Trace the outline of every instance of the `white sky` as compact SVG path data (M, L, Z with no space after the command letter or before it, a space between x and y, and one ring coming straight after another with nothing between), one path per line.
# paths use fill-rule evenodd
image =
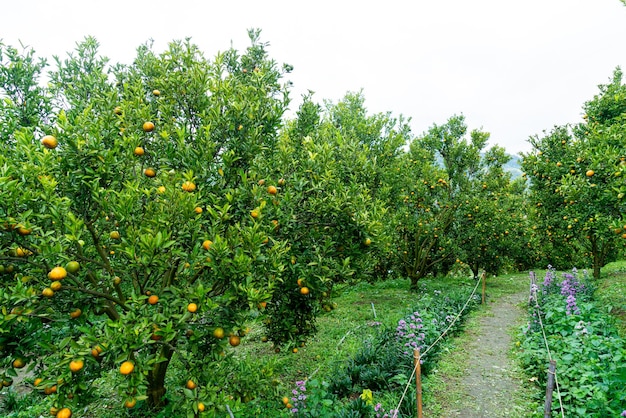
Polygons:
M19 41L34 48L39 56L64 55L87 35L94 35L101 44L101 53L115 62L131 63L137 47L152 38L158 51L163 51L169 41L189 37L211 58L232 45L241 51L248 46L247 28L262 28L262 40L270 43L269 53L276 61L293 65L292 108L297 108L301 95L312 89L318 102L327 99L337 103L347 91L363 90L370 113L389 111L412 118L411 126L415 134L422 133L434 123L441 124L454 114L464 114L470 129L479 128L492 133L490 144L504 146L510 154L529 150L528 138L558 125L580 121L583 103L597 93L597 85L607 82L618 64L626 71L626 7L618 0L461 0L313 1L262 0L149 1L29 0L5 1L0 10L0 38L2 42L19 48Z

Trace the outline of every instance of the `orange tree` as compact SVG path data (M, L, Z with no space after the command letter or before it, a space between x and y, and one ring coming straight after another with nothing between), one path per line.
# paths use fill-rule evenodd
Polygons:
M626 88L622 83L622 73L618 68L610 84L600 86L600 93L584 105L584 122L573 127L567 126L557 127L545 136L530 138L534 151L524 156L523 166L530 179L533 200L536 208L537 224L546 234L546 241L553 264L558 268L573 264L593 265L594 277L599 277L601 267L616 258L623 247L624 205L624 178L626 137L624 119L626 108Z
M531 267L534 262L532 255L534 247L528 245L531 241L529 222L525 212L525 185L522 179L512 182L509 175L502 168L510 158L501 147L493 147L480 156L479 169L468 186L463 198L459 199L453 234L455 245L458 250L456 262L467 264L477 279L480 269L496 275L505 267L523 269Z
M267 193L267 204L259 209L260 216L271 220L275 226L273 238L289 242L289 255L281 292L275 292L267 308L268 315L265 322L269 340L275 342L277 351L282 343L291 346L302 344L315 330L315 318L321 309L328 311L334 307L329 298L335 284L371 278L379 262L374 247L384 247L385 237L381 236L382 218L386 212L381 200L376 198L368 186L368 176L373 176L378 169L377 160L370 157L376 152L363 136L353 131L368 124L360 97L349 95L336 105L329 105L325 112L306 95L295 120L291 121L280 136L272 157L261 162L258 167L260 187ZM337 122L338 113L354 115L356 119Z
M395 169L398 177L394 184L400 185L396 200L396 211L395 226L398 237L396 251L398 268L406 274L411 281L411 287L416 288L419 280L430 274L447 273L454 264L457 255L460 255L460 245L467 244L471 246L465 235L473 234L472 230L465 229L459 222L457 218L462 215L461 207L464 200L469 206L469 198L474 199L475 187L482 189L482 183L478 186L483 167L480 154L488 139L488 134L475 130L470 133L469 142L466 137L467 129L463 116L453 116L443 125L434 125L420 137L413 140L406 155L399 160L401 164Z
M286 87L280 83L283 71L267 58L266 45L259 41L257 31L250 31L252 45L241 55L231 48L210 61L190 42L173 42L165 52L156 55L148 44L141 47L132 66L111 65L97 54L97 42L89 37L51 72L48 90L36 88L42 65L31 60L31 54L19 55L6 48L2 82L4 124L0 146L1 197L0 202L0 261L3 275L0 287L0 344L3 374L15 376L15 368L25 364L43 379L37 386L54 395L55 407L84 405L96 389L93 380L111 371L124 406L131 407L144 398L151 409L164 406L165 380L173 358L182 365L184 378L170 389L190 417L206 408L223 407L229 387L209 385L228 345L237 346L245 334L243 322L271 297L283 275L286 246L280 239L267 239L275 231L270 219L254 215L254 209L263 206L267 195L250 178L251 163L275 146L281 118L288 101Z

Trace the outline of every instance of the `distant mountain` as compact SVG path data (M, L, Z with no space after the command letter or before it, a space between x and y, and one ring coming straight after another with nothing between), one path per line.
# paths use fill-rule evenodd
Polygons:
M508 163L503 166L504 171L511 173L511 177L513 180L519 177L523 174L521 167L521 157L518 155L510 155L511 159Z

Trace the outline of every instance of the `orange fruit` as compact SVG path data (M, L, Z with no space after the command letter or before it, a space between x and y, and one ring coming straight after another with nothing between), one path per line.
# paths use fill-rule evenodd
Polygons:
M120 369L120 373L123 375L128 375L133 372L134 368L134 364L130 361L125 361L121 364Z
M84 366L84 361L79 359L80 360L74 360L70 362L69 367L71 371L75 373L81 370Z
M592 177L595 174L594 170L589 170L586 172L586 176L588 177Z
M44 290L43 288L42 295L45 297L50 298L54 296L54 291L50 288L45 288Z
M81 316L82 312L81 309L78 308L76 309L70 313L70 317L73 319L75 319Z
M28 235L32 233L32 229L29 229L22 226L19 226L17 229L18 234L23 236Z
M190 390L192 390L196 388L197 386L197 384L191 379L186 382L186 388Z
M201 214L203 211L204 210L200 207L196 207L195 206L194 211L197 214Z
M258 182L259 187L260 186L263 186L265 184L265 180L264 179L260 179Z
M156 176L156 171L152 168L148 168L144 169L144 175L150 178L152 178Z
M116 286L120 285L122 280L119 276L115 276L113 279L113 284Z
M134 155L139 156L141 156L145 154L145 151L143 147L137 146L134 150Z
M95 359L99 359L100 354L97 349L96 350L95 348L91 350L91 354Z
M57 386L55 385L51 386L48 386L44 388L44 394L49 395L57 392Z
M289 403L289 398L285 396L285 397L282 398L282 402L285 406L286 405Z
M54 281L63 279L67 276L67 272L65 268L58 266L52 269L48 274L48 278L49 278Z
M138 401L134 398L132 398L125 401L124 406L129 409L134 408L137 402Z
M297 284L299 287L303 287L304 285L304 280L303 278L299 278L298 280L297 278Z
M154 92L152 92L154 96L158 96L156 97L160 96L160 91L156 89L154 90L152 91Z
M76 261L71 261L67 263L66 267L65 267L67 272L74 274L77 273L80 268L80 264Z
M267 305L267 302L263 301L263 302L258 303L258 305L257 305L259 309L265 309Z
M250 214L253 218L257 219L258 218L260 214L259 210L255 209L251 211Z
M56 415L57 418L70 418L72 415L72 411L68 408L66 407L59 410L58 411Z
M110 238L115 240L120 239L121 235L120 235L119 231L114 231L110 232Z
M55 292L60 290L62 287L62 283L59 281L55 281L50 284L50 289Z
M220 327L217 327L213 332L213 336L216 338L220 339L224 338L225 334L224 329Z
M12 364L14 368L19 369L24 367L26 363L25 363L24 359L20 358L16 358L13 362Z
M182 189L183 191L192 192L196 190L196 186L193 182L189 181L185 181L182 185Z
M54 136L50 135L45 135L41 140L42 145L49 149L54 149L58 146L58 142L56 138Z
M198 412L204 412L205 410L205 406L202 402L198 402L197 407Z
M267 188L267 192L272 195L276 195L277 193L277 188L274 186L270 186Z
M148 299L148 303L152 305L154 305L159 302L159 297L156 295L151 295Z
M145 122L144 122L142 127L145 133L146 132L151 132L154 130L155 126L153 122L147 121Z
M167 189L163 186L159 186L157 189L158 193L163 194L166 190Z
M198 307L196 303L189 303L187 307L188 312L193 313L195 313L197 311Z
M240 337L236 335L231 335L229 338L229 344L234 347L238 346L240 343Z
M308 287L303 287L301 288L300 289L300 293L303 295L308 295L310 292Z
M35 387L40 385L43 380L42 378L36 378L33 383L33 384Z
M372 241L371 240L370 238L366 238L364 242L365 245L368 246L370 245Z
M209 250L211 248L212 242L212 241L207 239L203 242L202 246L205 250Z
M280 178L278 181L278 185L280 186L284 186L286 181L285 180L284 178Z

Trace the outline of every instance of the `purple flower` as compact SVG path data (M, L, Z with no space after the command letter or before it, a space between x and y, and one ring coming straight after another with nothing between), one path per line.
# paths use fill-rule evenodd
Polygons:
M626 410L624 410L621 414L620 416L622 417L626 417Z

